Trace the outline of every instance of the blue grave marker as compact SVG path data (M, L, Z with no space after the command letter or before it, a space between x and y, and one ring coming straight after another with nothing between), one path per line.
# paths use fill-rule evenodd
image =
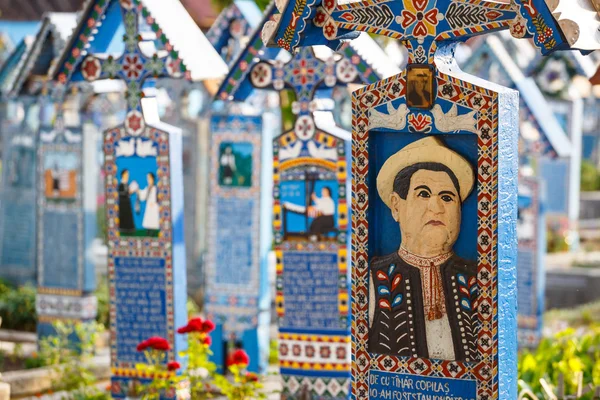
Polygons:
M242 101L257 89L282 91L285 87L294 91L295 99L291 108L296 117L293 129L283 132L273 140L273 226L277 274L275 303L279 319L279 361L285 398L297 398L306 395L312 398L346 398L349 394L350 381L348 299L348 270L349 208L347 200L350 178L347 167L349 134L335 125L331 111L318 112L318 98L335 86L344 87L351 83L364 84L374 82L388 72L385 55L375 42L365 36L334 54L326 48L303 48L287 62L278 61L276 49L266 49L260 37L260 31L256 31L238 57L217 94L217 99ZM274 3L267 9L261 26L272 18L275 11Z
M270 315L265 244L269 242L261 231L261 212L264 195L262 179L268 170L263 167L262 137L263 133L262 116L230 113L226 115L214 115L211 120L210 189L208 232L208 250L206 266L206 297L205 308L207 317L222 327L222 338L214 337L213 352L220 367L224 367L225 357L223 343L231 342L235 345L243 347L248 353L251 361L249 369L256 372L262 372L266 370Z
M55 126L41 126L39 132L39 146L37 154L37 244L38 286L36 300L36 308L38 316L38 336L53 335L52 321L59 319L67 319L85 322L95 319L97 311L97 300L93 292L96 287L95 266L88 255L91 243L96 236L96 190L95 181L98 170L95 162L96 144L92 134L83 135L81 126L64 126L60 115Z
M12 53L0 72L0 90L7 109L7 118L3 120L2 136L3 150L2 159L4 163L2 185L0 192L0 276L17 285L30 284L35 285L37 281L36 260L36 167L38 132L42 110L47 102L42 92L42 88L51 62L61 49L75 22L75 15L68 13L54 13L45 15L34 36L27 36Z
M216 323L219 329L213 334L212 357L221 371L225 369L228 350L231 346L243 348L250 356L249 370L255 372L266 372L269 351L270 297L268 279L268 253L271 247L272 239L270 232L264 228L270 224L271 216L270 185L265 185L265 180L272 180L270 146L265 144L270 141L269 130L263 124L263 118L253 106L218 102L212 105L209 178L210 183L207 234L206 278L205 309L208 317ZM238 0L222 12L206 35L227 64L234 63L247 42L252 31L262 19L262 13L253 1ZM263 109L267 108L265 96L257 96L252 103Z
M543 186L540 179L529 177L519 176L519 183L517 232L518 244L517 268L518 318L517 324L518 330L518 342L521 347L535 348L541 339L542 333L545 287L545 276L544 259L546 251L546 231L543 200Z
M352 313L352 397L356 399L383 398L405 398L419 396L479 399L516 398L516 275L517 131L518 109L516 92L462 73L455 61L453 42L497 30L510 28L513 35L532 35L537 46L545 53L567 48L577 48L577 41L565 33L544 1L528 0L504 4L488 1L428 1L412 0L337 4L336 0L278 2L279 12L262 30L266 44L291 50L320 43L336 48L342 39L352 39L362 30L402 40L409 52L407 71L353 92ZM587 42L579 48L588 50Z
M63 85L79 80L120 79L126 83L127 112L123 124L104 132L104 141L109 284L111 300L111 396L118 398L136 395L139 384L154 378L135 368L136 364L145 362L143 354L136 351L136 345L152 336L160 336L168 340L171 345L164 362L177 360L184 364L180 352L186 348L185 338L174 331L186 323L186 276L185 259L181 130L160 121L156 101L152 98L142 99L142 90L156 78L171 77L194 80L217 79L227 68L178 0L97 0L86 3L73 36L54 71L54 78ZM180 398L189 395L184 381L160 395L165 398Z

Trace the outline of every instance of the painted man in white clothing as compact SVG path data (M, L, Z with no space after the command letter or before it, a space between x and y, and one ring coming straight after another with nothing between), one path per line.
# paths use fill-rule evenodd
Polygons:
M371 260L369 321L371 326L369 337L369 351L374 353L468 362L474 361L477 353L477 299L478 295L476 263L454 255L453 247L459 236L463 203L473 190L475 179L473 169L469 162L458 153L450 149L438 138L426 137L410 144L387 159L377 177L377 190L382 200L391 211L392 216L399 225L402 240L396 252L383 257L376 257Z
M319 197L314 193L312 193L311 198L314 204L313 206L309 207L308 212L309 216L314 218L309 228L309 236L314 242L320 235L321 237L335 230L335 221L334 217L335 211L335 203L332 197L332 193L329 187L326 186L321 189L321 197Z

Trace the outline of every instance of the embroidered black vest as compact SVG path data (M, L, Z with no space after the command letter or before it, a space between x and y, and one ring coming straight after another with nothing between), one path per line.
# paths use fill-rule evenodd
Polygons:
M396 252L387 256L374 258L370 263L375 303L375 310L369 337L369 351L373 353L412 357L429 358L427 344L421 277L419 269L408 264ZM454 255L440 266L447 315L452 335L455 357L457 361L469 362L476 361L477 353L477 336L479 324L477 313L477 303L478 293L476 264Z

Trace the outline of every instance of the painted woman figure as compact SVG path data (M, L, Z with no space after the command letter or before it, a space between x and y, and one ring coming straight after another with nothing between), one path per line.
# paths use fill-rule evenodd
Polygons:
M321 189L321 195L320 199L314 192L311 196L312 201L314 202L314 206L309 208L309 214L313 214L314 218L309 229L309 234L314 238L319 235L324 235L336 228L334 219L335 209L335 204L331 195L331 190L328 186Z
M159 208L157 200L157 189L155 181L155 175L151 172L147 174L147 187L138 191L138 196L141 201L145 201L146 203L144 215L142 223L143 228L150 230L160 230L159 221Z
M462 206L474 187L475 177L471 164L459 154L448 148L437 137L426 137L407 146L387 159L377 177L377 190L382 200L389 209L401 232L401 242L395 252L386 256L373 258L370 263L370 318L369 351L375 353L468 362L476 360L478 320L477 307L478 290L476 262L455 255L453 248L460 234Z
M135 227L132 210L130 195L135 189L129 185L129 172L127 169L123 169L120 176L120 182L118 186L119 212L119 230L123 233L135 233Z
M236 170L236 161L235 156L232 151L232 146L227 146L224 152L221 156L220 160L220 164L222 168L223 180L224 184L229 185L233 185L233 180L234 174Z

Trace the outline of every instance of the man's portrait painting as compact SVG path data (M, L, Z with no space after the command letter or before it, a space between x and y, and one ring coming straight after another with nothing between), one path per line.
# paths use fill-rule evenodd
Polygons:
M373 353L468 362L477 359L477 343L478 320L476 303L478 296L476 259L458 255L454 248L461 235L463 206L469 197L476 197L475 172L472 163L457 151L447 146L441 138L430 136L409 143L385 159L377 174L376 183L377 193L383 203L381 218L391 218L388 231L401 237L398 243L389 243L390 254L373 254L370 260L369 352ZM387 233L379 238L390 237Z
M252 159L253 145L249 142L221 142L219 149L219 157L218 161L219 173L219 185L226 187L252 187Z
M412 65L408 67L407 74L407 86L406 103L409 108L417 108L428 109L432 107L434 102L434 96L435 92L434 87L434 73L430 66Z
M44 157L43 166L44 170L45 196L47 200L55 202L70 202L75 201L77 194L77 177L79 166L79 158L76 153L68 152L55 151L51 152L45 152Z
M157 144L150 140L143 138L123 138L117 143L116 150L118 205L118 224L120 236L158 237L160 226L158 168L156 159L158 152Z

